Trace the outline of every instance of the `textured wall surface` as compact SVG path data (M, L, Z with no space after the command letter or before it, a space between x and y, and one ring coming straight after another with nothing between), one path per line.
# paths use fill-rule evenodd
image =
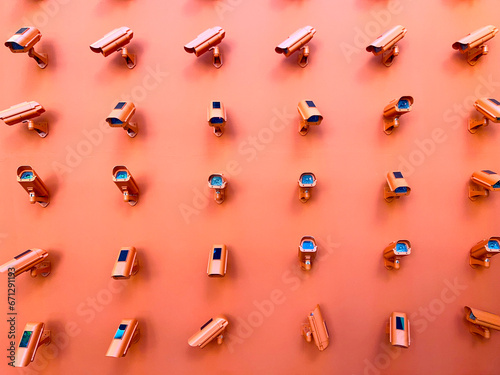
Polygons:
M10 369L4 354L0 358L1 374L284 374L455 374L499 374L500 331L486 341L471 335L462 315L464 304L499 314L500 256L488 270L473 270L468 263L468 250L481 239L499 234L500 193L472 203L467 197L467 183L473 171L484 168L500 171L500 131L495 123L473 135L465 130L476 97L500 97L500 36L487 43L491 52L472 68L450 45L471 31L488 24L500 25L500 12L496 0L395 0L355 0L336 2L325 0L183 0L174 1L132 0L19 0L0 3L0 34L5 41L21 26L37 26L44 35L36 50L49 53L49 66L43 71L27 56L0 48L0 110L27 100L39 101L47 111L42 117L50 122L50 134L44 140L22 126L0 126L0 191L3 196L0 221L1 263L31 247L48 249L54 268L48 279L21 274L16 280L17 341L26 321L44 321L53 334L54 343L39 350L35 362L25 369ZM91 52L88 46L112 29L126 25L135 31L129 50L139 55L136 68L129 71L117 53L106 58ZM197 58L183 50L183 46L206 28L219 25L225 28L222 69L213 68L208 55ZM383 31L399 23L409 29L393 66L387 68L364 48ZM310 45L310 64L303 70L296 63L296 55L287 59L273 48L295 30L307 24L318 30ZM51 190L51 204L46 208L30 205L27 195L15 180L19 165L32 165ZM186 340L209 318L223 312L231 321L224 345L212 343L202 350L189 347ZM104 357L119 323L124 318L138 318L143 337L123 359ZM318 302L330 329L330 346L322 353L302 339L299 326ZM132 140L122 129L111 129L103 122L118 100L133 100L141 133ZM412 325L411 348L403 350L390 346L384 328L392 311L407 312ZM404 94L415 97L412 112L401 118L401 126L389 137L382 132L382 111L386 103ZM132 208L123 201L110 176L114 165L127 165L142 190L138 205ZM114 281L109 276L121 246L137 247L142 270L128 281ZM411 195L389 204L381 198L387 171L401 169L412 189ZM325 119L304 138L298 134L297 102L303 99L314 100ZM384 269L382 249L396 239L409 239L413 250L396 273ZM225 243L229 250L228 274L222 279L209 279L206 274L207 255L214 243ZM206 122L206 109L210 100L223 100L228 112L227 131L216 139ZM297 258L299 239L307 234L317 237L320 255L308 274L300 270ZM223 171L230 182L225 203L217 206L207 186L208 175ZM5 355L8 344L6 275L1 275L0 284L0 349ZM309 170L319 179L311 200L303 205L298 199L297 177Z

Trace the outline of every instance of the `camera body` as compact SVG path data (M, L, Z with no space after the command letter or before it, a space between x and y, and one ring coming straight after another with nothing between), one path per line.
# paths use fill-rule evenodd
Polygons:
M118 358L126 356L127 353L131 345L137 343L140 338L140 332L138 323L137 319L123 319L120 324L107 351L106 356L110 357L114 357Z
M325 321L322 315L319 304L307 315L307 323L303 323L301 328L301 332L303 336L308 343L313 341L317 348L321 351L325 350L329 344L329 334L327 326Z
M192 347L196 347L203 348L209 343L216 338L219 345L223 343L223 334L226 329L228 325L228 321L223 315L219 315L211 319L202 326L199 331L192 336L188 339L188 344Z
M303 203L305 203L310 199L311 195L311 189L316 186L317 179L316 178L314 174L310 172L305 172L300 175L298 182L299 186L299 200Z
M228 253L226 245L222 244L215 244L212 248L209 254L209 258L207 268L207 273L209 277L221 277L225 276L227 269Z
M384 189L384 198L387 202L391 202L395 199L399 199L401 196L410 195L411 189L407 183L402 173L398 171L393 172L388 172L387 177L387 185Z
M410 323L408 319L406 314L401 312L393 312L389 319L388 326L389 340L392 346L398 346L407 348L411 345L410 332Z
M281 43L275 48L275 52L279 54L283 54L288 57L295 52L300 49L301 51L298 58L298 62L299 66L304 67L308 65L309 55L309 48L306 44L312 39L316 31L312 26L306 26L299 29L289 36L286 40Z
M29 57L33 58L36 62L39 67L43 69L47 66L48 62L48 56L49 55L35 52L34 47L41 39L42 36L40 31L35 27L30 26L26 27L23 27L16 32L10 39L5 42L5 46L9 48L11 52L16 53L23 53L27 52Z
M300 242L298 249L298 255L300 264L302 269L306 271L311 270L313 261L316 257L318 248L314 236L303 236Z
M132 206L134 206L137 204L139 197L139 190L138 186L133 177L125 166L115 166L113 169L113 181L119 189L123 194L124 201L128 203Z
M41 179L34 170L31 166L20 166L17 170L17 180L20 184L25 190L28 194L30 198L30 203L33 204L38 202L42 207L46 207L50 202L49 192L47 188Z
M400 259L403 257L411 254L411 245L409 241L405 240L399 240L391 243L385 248L383 253L384 263L385 267L390 270L399 270L400 266Z
M488 25L474 31L469 34L463 38L452 44L452 48L459 51L467 57L467 62L472 66L476 64L480 57L488 53L488 47L483 43L493 38L497 34L498 30L494 25Z
M127 133L131 138L135 137L139 131L138 124L134 122L129 122L136 111L136 108L133 102L127 101L122 101L117 103L117 104L105 120L112 127L122 127Z
M34 361L37 350L42 345L48 345L51 341L51 334L50 330L46 330L44 322L28 322L25 326L15 357L15 367L25 367Z
M15 268L15 277L25 272L30 271L31 276L35 277L39 274L44 277L49 276L51 269L51 262L47 260L48 254L47 250L33 248L35 249L29 249L18 255L6 263L0 266L0 272L7 272L11 268Z
M500 316L495 314L479 310L471 307L465 306L464 308L466 321L470 323L469 327L469 331L474 334L474 333L479 335L487 339L489 339L491 335L490 329L496 330L500 330Z
M468 127L469 132L474 133L480 128L488 125L490 120L495 123L500 123L500 103L498 100L491 98L481 98L475 101L474 106L479 113L483 115L482 119L472 118L469 120Z
M214 198L217 203L220 204L225 200L225 196L226 194L225 192L227 183L228 183L226 179L224 178L223 174L217 173L213 174L211 174L208 179L208 184L209 188L214 189Z
M35 130L39 136L43 138L47 136L48 132L48 123L46 122L36 123L31 120L38 117L46 111L38 102L32 101L29 102L25 102L12 106L8 109L4 110L0 112L0 119L4 121L7 125L11 126L18 123L24 123L28 124L28 130Z
M476 268L481 267L490 268L490 258L500 253L500 237L490 237L479 242L474 246L470 250L469 262L472 268Z
M399 126L399 117L411 111L412 106L414 101L413 97L409 96L403 96L398 99L392 100L389 104L385 106L383 113L384 123L384 133L388 135L392 133L394 129Z
M221 53L218 47L217 47L225 37L225 31L222 27L216 26L206 30L200 34L193 40L184 46L185 51L189 53L194 53L196 57L198 57L211 49L213 52L213 64L216 68L220 68L222 65L222 58Z
M487 197L490 191L496 191L500 190L500 177L497 173L490 170L481 170L473 173L469 184L469 198L473 201L480 197Z
M120 249L119 254L112 271L111 277L118 280L125 279L129 279L133 275L137 274L139 270L139 265L138 260L137 251L135 247L124 247Z
M207 119L209 126L213 128L214 134L218 137L222 136L227 121L227 117L226 110L224 104L220 101L211 101L207 111Z
M106 57L115 52L121 51L122 58L124 58L128 68L131 69L136 66L136 55L129 53L127 48L125 46L130 43L134 35L132 30L127 27L121 27L116 29L115 29L108 33L102 38L89 46L91 50L96 53L101 53L105 57Z
M392 65L394 59L399 53L399 48L396 44L406 35L407 29L400 25L397 25L384 33L380 36L366 48L366 52L371 52L375 55L382 55L382 63L388 67Z
M320 125L323 119L323 117L312 100L303 100L298 103L297 109L301 117L299 128L299 134L303 135L307 134L309 130L309 126L313 126Z

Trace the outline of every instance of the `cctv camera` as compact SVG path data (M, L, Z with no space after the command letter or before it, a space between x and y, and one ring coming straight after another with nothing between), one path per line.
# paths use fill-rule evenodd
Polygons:
M325 350L329 344L329 334L327 326L325 321L322 316L319 304L307 315L307 323L303 323L301 328L301 332L303 336L307 342L312 342L313 340L318 349L321 351Z
M298 181L299 187L299 198L302 203L306 202L310 199L311 195L311 189L316 186L316 178L314 174L310 172L306 172L301 174Z
M44 183L31 166L20 166L17 170L17 180L26 191L29 195L31 205L37 202L43 207L47 207L50 202L50 199L48 190Z
M313 236L303 236L300 242L298 249L298 254L300 265L303 270L308 271L312 269L312 263L316 257L317 253L317 247L316 242Z
M499 30L493 25L489 25L476 30L465 37L452 44L452 49L459 50L463 54L467 54L467 62L472 66L476 64L479 58L488 53L488 47L484 43L494 37Z
M406 35L407 29L400 25L398 25L390 29L380 36L366 48L366 51L371 52L376 56L382 54L382 63L388 67L392 65L394 59L399 53L399 47L395 44L399 41Z
M228 321L223 315L219 315L212 319L211 319L202 326L199 331L189 338L188 343L191 347L196 347L203 348L209 343L216 338L219 345L222 344L224 336L223 335L228 325Z
M399 117L411 111L412 106L414 99L410 96L404 96L400 98L392 100L384 109L383 113L384 121L384 132L388 135L392 133L394 129L399 126Z
M25 367L34 361L37 350L42 345L49 345L51 341L51 331L45 329L45 324L41 322L28 322L25 326L23 333L21 337L18 349L15 356L15 367Z
M198 57L211 49L213 52L213 64L216 68L220 68L222 65L222 58L221 53L217 45L221 43L225 36L225 30L219 26L215 26L206 30L198 36L193 40L184 46L185 51L189 53L194 53Z
M221 277L225 276L227 270L228 252L225 244L219 245L213 245L213 247L210 251L207 269L207 273L209 277Z
M383 253L384 263L385 267L390 270L398 270L400 267L400 261L401 257L406 256L411 254L411 245L409 241L405 240L399 240L391 243L386 247Z
M486 197L489 195L489 191L496 191L500 190L500 177L497 173L490 170L481 170L473 173L469 185L469 199L474 201L479 197Z
M226 189L227 181L222 174L220 174L216 173L209 176L208 181L208 187L215 190L214 194L214 198L217 203L220 204L225 200L225 191Z
M298 64L303 68L308 65L309 55L309 48L306 44L312 39L317 30L310 26L306 26L296 31L291 35L283 42L276 47L275 51L280 54L281 53L288 57L296 51L300 49L300 52L298 58Z
M323 117L317 108L314 102L310 100L303 100L298 103L298 111L301 117L299 128L299 132L301 135L305 135L308 133L310 125L320 125L323 119Z
M481 267L490 268L490 258L496 254L500 253L500 237L492 237L487 239L484 239L471 248L470 253L469 262L472 268L476 268Z
M410 335L410 323L408 319L406 314L401 312L393 312L389 319L388 328L389 338L391 345L395 346L399 346L407 348L409 347L411 342Z
M118 280L121 279L129 279L133 275L137 274L139 267L137 252L135 247L125 247L120 250L119 254L112 271L111 277Z
M218 137L222 136L226 124L227 118L226 112L224 104L220 101L212 101L208 107L207 116L208 123L210 127L213 127L214 134Z
M135 113L136 109L134 103L129 101L119 102L114 108L110 114L106 119L106 122L112 127L122 127L127 133L132 138L136 136L139 130L138 128L138 124L134 122L130 122L130 120Z
M48 135L48 123L46 122L35 123L32 119L37 117L44 113L45 109L38 103L34 101L25 102L12 106L8 109L4 110L0 112L0 119L10 126L21 122L27 124L29 130L35 130L39 136L43 138Z
M464 308L466 321L470 322L469 329L470 333L475 333L489 340L491 334L489 329L500 330L500 316L495 314L479 310L471 307L465 306Z
M387 175L387 185L384 189L384 198L387 202L391 202L395 199L399 199L400 197L405 195L409 195L411 190L401 172L396 171L394 172L389 172Z
M14 269L14 276L16 277L25 272L30 271L31 276L35 277L39 274L44 277L47 277L51 271L51 264L50 260L46 260L48 253L46 250L36 248L27 250L16 256L11 260L0 266L0 272L10 271L10 269Z
M495 123L500 123L500 102L495 99L489 98L482 98L475 101L474 106L478 112L484 116L484 117L480 119L472 118L469 120L468 127L469 132L474 133L480 128L484 126L487 126L490 120Z
M106 354L106 356L111 357L117 357L115 358L125 357L131 345L137 343L140 338L140 332L137 319L123 319L120 324L110 345Z
M113 169L113 180L118 188L123 194L124 201L129 203L131 206L135 206L137 204L139 197L139 189L133 177L125 166L115 166Z
M133 69L136 65L136 55L129 53L127 48L125 46L130 42L133 37L133 32L130 28L126 27L122 27L115 29L107 34L102 38L96 42L89 46L91 50L96 53L102 53L105 58L112 53L121 51L121 55L125 60L128 68Z
M17 31L5 44L13 53L22 53L27 52L29 57L32 57L36 62L39 67L43 69L47 66L48 62L48 54L38 53L34 50L34 46L39 42L42 36L40 32L37 28L33 27L23 27Z

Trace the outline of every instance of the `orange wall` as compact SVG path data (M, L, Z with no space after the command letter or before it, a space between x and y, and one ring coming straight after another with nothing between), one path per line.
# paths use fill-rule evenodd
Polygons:
M14 55L6 48L0 48L1 109L31 99L44 105L51 132L44 140L20 126L0 126L0 190L4 197L0 222L0 246L4 261L32 246L49 250L54 272L47 278L32 279L25 274L17 278L18 334L27 321L44 321L54 334L54 344L40 350L34 363L25 369L10 369L2 355L2 374L143 374L301 374L496 374L500 365L500 332L493 332L490 341L471 336L462 315L464 304L500 314L500 259L493 259L490 270L474 270L468 266L468 251L478 240L498 234L499 194L472 203L467 197L467 183L474 169L500 170L500 131L494 123L472 136L465 127L476 96L500 97L500 38L488 42L490 53L473 68L450 46L454 41L481 26L500 23L496 0L387 1L213 0L156 1L140 0L19 0L0 3L1 33L5 41L22 25L38 26L44 35L36 50L49 53L49 66L42 71L25 55ZM91 52L88 46L114 28L127 25L135 31L130 50L138 54L138 66L130 71L116 54L105 58ZM225 65L216 71L207 55L197 59L181 48L204 29L217 25L224 27L227 35L221 46ZM384 30L399 23L408 29L393 67L387 68L363 49ZM307 69L296 66L296 56L286 59L273 48L295 30L307 24L317 28ZM31 164L48 185L53 199L48 207L32 206L14 177L17 166ZM105 353L121 318L139 318L142 337L123 359L106 358ZM189 347L186 340L210 317L222 313L231 320L225 344L212 344L201 350ZM302 339L299 326L318 302L332 334L329 347L322 353ZM118 100L134 100L141 132L134 140L102 123ZM392 310L407 312L412 323L411 348L402 351L389 345L384 326ZM410 94L416 99L412 112L401 118L401 126L389 137L382 132L382 108L393 98ZM124 204L110 176L113 165L126 164L142 189L138 206ZM121 246L136 246L142 267L138 275L127 281L113 281L109 274ZM389 205L381 197L387 171L402 169L412 189L411 195ZM298 134L297 102L302 99L313 99L326 119L303 138ZM209 279L205 274L208 251L214 243L225 243L230 251L228 273L224 279ZM391 273L384 268L381 255L388 242L404 238L412 242L412 255L402 260L401 270ZM206 124L206 107L213 98L225 102L229 119L226 134L217 139ZM307 234L317 237L320 256L309 273L300 272L296 253L300 238ZM205 180L213 172L224 172L230 181L227 199L220 207L213 200ZM303 171L314 171L319 182L307 204L298 201L297 179ZM0 349L6 354L8 324L0 324ZM1 286L0 313L7 312L6 286Z

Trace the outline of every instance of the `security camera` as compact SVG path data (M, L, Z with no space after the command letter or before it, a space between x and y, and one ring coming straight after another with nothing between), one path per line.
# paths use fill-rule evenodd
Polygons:
M495 123L500 123L500 102L495 99L489 98L482 98L475 101L474 106L478 112L484 116L483 118L479 119L475 118L471 118L468 123L468 128L469 132L474 133L480 128L484 126L487 126L490 120Z
M491 237L487 239L484 239L471 248L470 253L469 262L472 268L476 268L481 267L490 268L490 259L491 257L500 253L500 237Z
M400 25L398 25L390 29L380 36L366 48L366 51L371 52L376 56L382 54L382 63L387 67L391 66L395 57L399 55L399 47L395 44L399 41L406 35L407 29Z
M216 338L219 345L222 344L224 336L223 335L228 325L228 319L221 315L219 315L212 319L211 319L202 326L199 331L192 336L188 339L188 344L192 347L196 347L203 348L209 343Z
M399 117L411 111L412 105L414 101L413 97L409 96L403 96L398 99L394 99L385 107L383 112L384 124L384 132L388 135L392 133L394 129L399 126Z
M29 102L25 102L12 106L8 109L4 110L0 112L0 119L10 126L19 123L23 123L28 125L28 129L36 131L39 136L43 138L48 135L48 122L42 122L36 123L31 119L37 118L46 111L38 102L31 101Z
M467 62L472 66L476 64L479 58L488 53L488 47L484 43L494 37L499 30L493 25L489 25L476 30L465 37L452 44L452 49L459 50L462 54L466 54Z
M314 102L310 100L303 100L298 103L298 111L301 117L299 128L299 134L303 135L307 134L309 130L309 126L314 125L320 125L323 119L323 117L317 108Z
M299 198L302 203L306 202L310 199L311 195L311 189L316 186L316 182L317 182L316 178L314 174L310 172L306 172L301 174L298 181L299 187Z
M400 266L400 258L411 254L411 245L409 241L405 240L399 240L391 243L386 247L383 253L384 264L387 269L392 270L399 270Z
M23 53L27 52L29 57L33 58L36 62L39 67L43 69L48 65L48 54L38 53L34 50L34 46L39 42L42 36L40 32L37 28L33 27L23 27L17 31L5 44L13 53Z
M389 340L392 346L398 346L408 348L411 342L410 335L410 323L408 319L406 314L401 312L393 312L390 317L387 325L387 329L389 334Z
M34 361L37 350L42 345L49 345L51 341L51 331L45 329L45 324L42 322L28 322L25 326L15 357L15 367L25 367Z
M306 341L310 343L314 340L314 342L318 349L321 351L325 350L329 344L329 334L327 326L325 321L322 316L319 304L307 315L307 323L303 323L301 328L301 332Z
M469 185L469 198L473 201L480 197L486 197L489 195L489 191L496 191L500 190L500 177L497 173L490 170L481 170L473 173Z
M0 272L10 272L11 269L14 269L14 276L16 277L25 272L30 271L30 276L35 277L39 274L44 277L47 277L51 271L51 264L50 260L46 260L48 253L46 250L34 248L27 250L16 256L11 260L0 266Z
M49 192L47 188L41 179L31 166L20 166L17 170L17 180L26 191L29 195L31 205L37 202L43 207L46 207L50 202Z
M219 245L213 245L212 249L210 250L208 264L207 269L207 273L209 277L221 277L225 276L227 270L228 252L225 244Z
M220 204L225 200L225 191L227 183L227 181L222 174L217 173L209 176L208 180L208 184L209 188L214 189L214 198L217 203Z
M196 57L198 57L211 49L213 52L213 64L216 68L220 68L222 65L222 58L221 53L217 45L221 43L225 36L225 30L219 26L215 26L206 30L200 34L193 40L184 46L185 51L189 53L194 53Z
M387 186L384 187L384 198L387 202L391 202L395 199L399 199L402 196L410 194L411 190L401 172L397 171L393 172L389 172L387 175Z
M298 64L303 68L308 65L309 55L309 48L306 44L312 39L317 30L310 26L306 26L296 31L291 35L283 42L276 47L275 50L277 53L282 54L281 53L288 57L296 51L300 49L300 52L298 58Z
M138 128L138 124L134 122L130 122L130 120L135 113L136 108L133 102L128 101L124 101L118 103L114 108L110 114L106 119L106 122L112 127L122 127L127 133L132 138L136 136L139 130Z
M207 112L207 118L209 126L214 128L213 129L214 134L218 137L222 136L226 124L227 118L226 112L224 104L220 101L212 101L209 106Z
M136 66L136 55L129 53L127 47L125 47L131 40L133 37L133 32L130 28L126 27L121 27L116 29L115 29L107 34L102 38L96 42L89 46L91 50L96 53L102 53L103 56L106 57L112 53L121 51L121 55L125 60L128 68L131 69Z
M300 242L298 249L298 254L300 265L303 270L308 271L312 269L312 263L316 257L318 248L315 240L313 236L303 236Z
M135 206L137 204L139 197L139 189L133 177L129 171L125 166L115 166L113 169L113 181L119 189L123 194L123 198L125 202L128 202L131 206Z
M495 314L479 310L471 307L465 306L464 308L466 321L470 322L469 329L470 333L479 335L487 339L491 337L490 329L500 330L500 316Z
M137 343L140 338L140 331L137 319L123 319L120 324L107 351L106 356L111 357L117 357L115 358L125 357L131 345Z
M120 280L123 279L129 279L133 275L137 274L139 270L139 266L137 254L137 251L135 247L123 247L120 251L112 271L111 276L114 279Z

